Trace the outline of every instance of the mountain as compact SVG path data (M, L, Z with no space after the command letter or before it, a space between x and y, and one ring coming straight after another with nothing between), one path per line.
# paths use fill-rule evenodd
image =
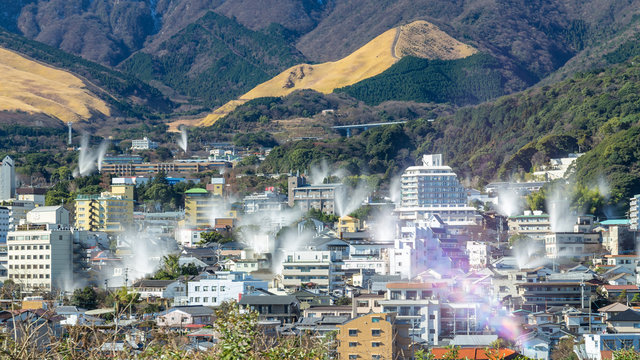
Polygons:
M111 109L105 102L89 90L83 80L67 72L43 65L23 57L11 51L0 48L0 71L3 75L2 86L0 90L0 111L7 112L23 112L31 114L43 114L60 120L64 122L76 122L82 120L87 120L95 116L101 116L106 117L111 115Z
M299 64L284 71L278 75L254 88L235 101L228 103L202 120L201 125L210 125L231 111L237 106L249 100L263 97L284 96L301 89L310 89L325 93L330 93L335 89L354 84L379 74L390 68L403 57L410 56L428 59L457 59L469 56L477 52L474 48L462 43L451 37L433 25L423 21L417 21L410 24L388 30L348 56L337 61L318 64Z

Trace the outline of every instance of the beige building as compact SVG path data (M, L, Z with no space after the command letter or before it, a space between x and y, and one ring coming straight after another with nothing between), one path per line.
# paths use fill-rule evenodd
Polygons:
M31 230L19 231L9 231L7 238L8 266L8 277L21 287L23 291L30 291L41 289L49 291L55 288L64 289L71 286L73 282L73 264L74 260L73 245L73 234L71 230L49 230L46 225L34 225L29 227Z
M342 325L338 325L338 334L336 338L338 341L338 348L337 350L339 359L378 359L401 360L413 358L413 350L411 347L411 340L409 336L409 324L398 320L395 313L382 313L380 314L370 314L356 318Z
M512 235L526 235L533 239L542 241L547 234L551 232L550 219L548 214L545 214L540 211L525 211L523 215L511 216L508 220L509 233Z
M133 221L134 195L134 187L131 185L111 185L111 192L104 192L99 195L77 195L75 206L76 214L75 227L78 229L92 231L120 232L125 230Z

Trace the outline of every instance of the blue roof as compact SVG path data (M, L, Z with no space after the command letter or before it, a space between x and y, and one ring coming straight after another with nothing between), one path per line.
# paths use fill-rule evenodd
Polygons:
M615 225L630 225L630 220L628 219L611 219L609 220L602 221L601 220L600 225L610 226Z

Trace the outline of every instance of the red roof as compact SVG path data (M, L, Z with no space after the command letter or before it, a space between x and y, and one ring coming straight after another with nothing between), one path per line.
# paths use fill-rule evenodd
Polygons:
M601 352L601 358L604 359L612 359L613 357L613 351L603 350Z
M482 360L487 360L499 358L506 359L516 354L516 351L506 348L497 350L497 354L493 354L490 352L488 356L485 352L485 348L460 348L458 350L457 359ZM435 359L441 359L445 358L446 354L452 350L448 348L432 348L430 352L434 355Z
M603 287L607 290L639 290L639 287L634 285L604 285Z

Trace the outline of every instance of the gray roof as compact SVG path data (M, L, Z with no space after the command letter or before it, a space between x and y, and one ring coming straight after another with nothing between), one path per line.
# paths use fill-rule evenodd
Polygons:
M177 281L178 280L141 280L133 284L133 288L140 287L153 287L164 288L168 286L168 285Z
M55 310L56 314L73 313L84 313L85 311L86 310L80 309L76 308L78 307L72 306L59 306L55 308Z
M630 309L627 310L619 313L612 317L608 319L608 322L623 321L630 321L639 322L640 320L640 313Z
M498 339L498 335L457 335L453 338L452 345L463 346L478 347L485 346L489 346L490 344Z
M244 305L288 305L294 303L299 303L296 297L292 296L264 295L266 296L243 296L239 303L239 304Z
M37 207L29 211L32 212L42 212L55 211L62 207L62 205L57 205L59 206L43 206Z
M191 315L210 315L214 313L214 311L210 308L203 306L181 306L177 307L174 307L168 310L167 313L178 310L187 313Z

